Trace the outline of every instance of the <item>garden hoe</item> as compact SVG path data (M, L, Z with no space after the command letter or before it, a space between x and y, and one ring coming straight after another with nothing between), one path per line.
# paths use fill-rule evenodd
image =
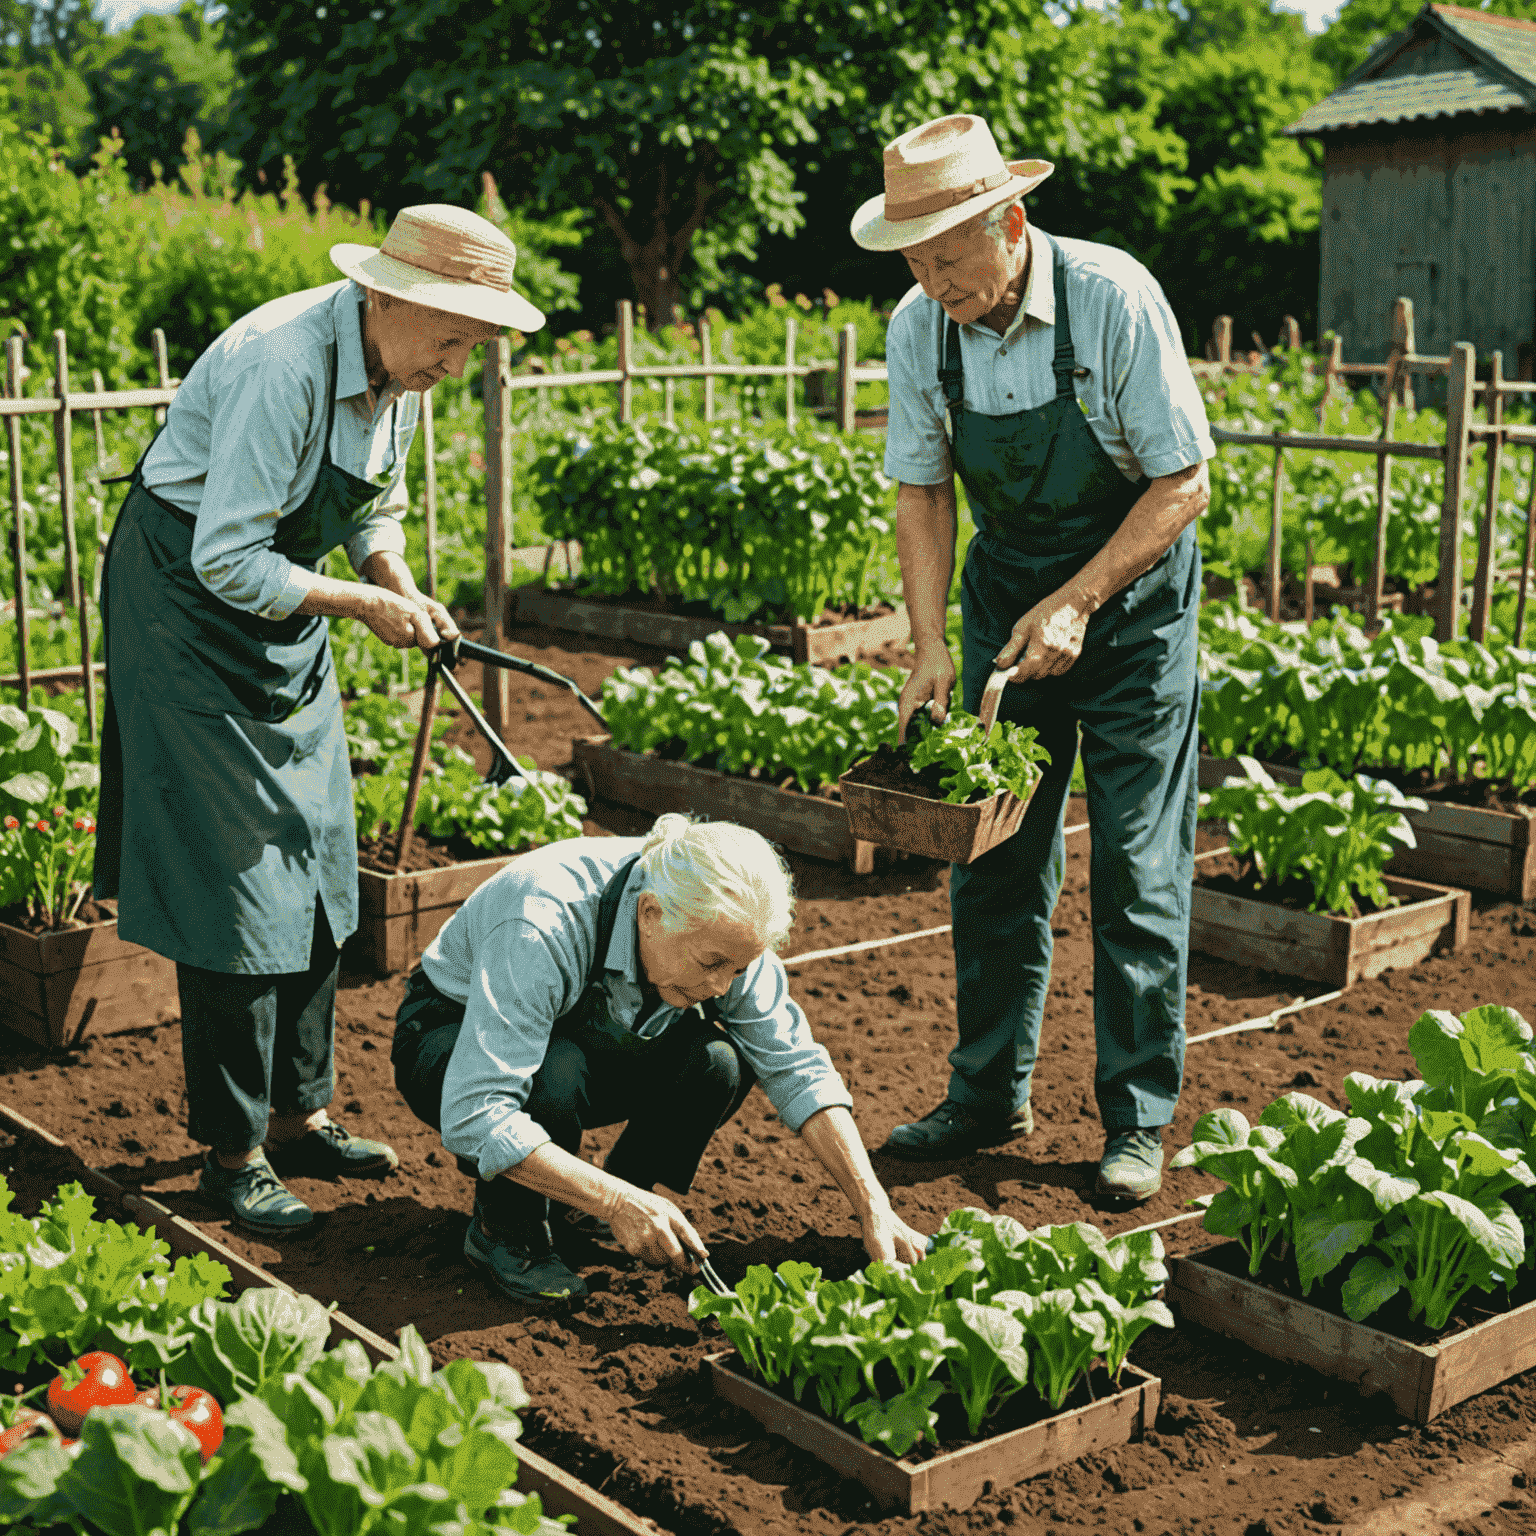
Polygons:
M413 823L428 757L440 681L450 690L492 748L493 762L485 777L490 784L501 785L520 775L519 764L499 735L492 728L453 673L458 663L466 659L521 672L570 691L581 705L607 730L601 710L571 679L539 664L460 638L445 640L431 652L425 683L421 717L396 849L396 867L402 867L413 842Z

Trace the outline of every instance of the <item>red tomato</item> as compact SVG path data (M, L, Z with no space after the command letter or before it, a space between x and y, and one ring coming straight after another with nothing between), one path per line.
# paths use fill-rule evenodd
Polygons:
M58 1432L53 1422L46 1414L34 1409L26 1408L19 1411L12 1426L0 1433L0 1457L4 1456L28 1439L40 1436L57 1436Z
M222 1414L216 1399L203 1389L182 1385L166 1388L165 1397L169 1401L163 1404L161 1389L155 1386L138 1393L134 1401L141 1405L156 1409L164 1408L170 1418L190 1431L199 1442L202 1461L206 1464L218 1450L223 1438Z
M47 1393L48 1411L65 1436L77 1436L84 1417L92 1408L130 1404L134 1401L137 1390L130 1378L126 1365L118 1357L103 1351L91 1351L68 1365L50 1385Z

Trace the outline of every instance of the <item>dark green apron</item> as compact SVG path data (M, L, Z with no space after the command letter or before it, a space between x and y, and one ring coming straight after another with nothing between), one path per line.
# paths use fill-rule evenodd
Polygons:
M1053 757L1018 834L971 865L953 867L951 881L959 1029L949 1096L980 1111L1011 1111L1028 1100L1049 986L1053 915L1064 871L1063 813L1081 730L1091 836L1091 892L1095 958L1096 1090L1102 1121L1113 1130L1170 1123L1181 1083L1197 767L1199 553L1191 526L1151 569L1105 603L1090 619L1081 657L1065 675L1008 686L999 717L1034 726ZM958 327L940 313L941 381L950 412L952 457L977 526L962 576L964 704L974 713L998 652L1022 616L1069 581L1114 534L1149 482L1129 483L1094 436L1075 395L1076 362L1061 249L1046 235L1052 251L1055 303L1054 399L1041 407L993 417L965 408Z
M272 621L222 602L201 583L190 562L196 517L154 494L144 483L142 457L110 539L102 588L107 684L94 894L120 900L119 934L179 963L208 970L252 974L294 973L308 970L317 898L338 946L357 929L357 866L351 777L325 617L298 614ZM271 548L310 570L359 531L381 487L332 463L336 370L336 345L330 346L323 458L314 486L302 504L278 520ZM239 443L214 448L238 454Z

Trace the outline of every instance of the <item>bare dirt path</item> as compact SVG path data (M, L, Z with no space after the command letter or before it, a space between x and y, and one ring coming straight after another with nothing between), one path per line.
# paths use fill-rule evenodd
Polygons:
M577 1254L595 1294L584 1304L542 1316L514 1309L463 1267L459 1251L472 1192L432 1133L412 1120L393 1088L387 1056L403 982L345 975L339 1006L335 1113L366 1134L386 1136L402 1155L401 1171L385 1182L293 1182L296 1192L329 1215L314 1236L277 1245L224 1227L194 1195L199 1150L182 1133L183 1079L174 1023L91 1039L70 1057L50 1057L15 1040L0 1044L0 1098L72 1142L87 1161L158 1196L276 1274L386 1335L411 1321L443 1360L458 1354L510 1361L533 1393L529 1443L673 1532L842 1536L853 1528L943 1535L996 1528L1262 1536L1346 1528L1364 1532L1536 1532L1529 1477L1536 1477L1536 1372L1447 1413L1426 1430L1401 1424L1388 1404L1261 1357L1195 1327L1144 1336L1132 1358L1164 1378L1164 1410L1147 1440L988 1496L967 1511L882 1519L860 1491L710 1397L699 1366L718 1341L687 1318L688 1286L594 1248ZM920 1167L876 1157L900 1214L930 1231L956 1205L1002 1210L1029 1224L1089 1219L1111 1233L1177 1214L1211 1183L1196 1172L1171 1173L1161 1194L1140 1211L1100 1208L1091 1191L1102 1135L1094 1109L1087 833L1070 837L1031 1139L950 1163ZM1293 1085L1341 1106L1343 1075L1357 1069L1388 1077L1412 1071L1405 1032L1420 1011L1506 1001L1536 1016L1536 911L1480 902L1468 951L1358 985L1342 1000L1294 1015L1280 1027L1191 1046L1181 1111L1166 1144L1182 1146L1201 1111L1226 1101L1252 1116ZM894 1124L924 1113L942 1096L954 1027L952 955L943 936L812 964L794 971L793 989L850 1085L865 1140L878 1147ZM802 1259L845 1273L864 1260L842 1195L757 1093L716 1140L685 1204L729 1281L752 1263ZM811 860L793 860L801 898L789 954L948 922L947 874L933 865L900 864L864 879ZM1195 956L1190 967L1190 1034L1257 1016L1320 987ZM514 747L558 769L588 717L562 693L518 678L513 692L528 732ZM590 693L625 655L563 650L548 631L518 649L575 676ZM630 834L649 818L599 803L588 830ZM1175 1252L1209 1244L1197 1221L1164 1231ZM612 1146L613 1129L588 1138L593 1157Z

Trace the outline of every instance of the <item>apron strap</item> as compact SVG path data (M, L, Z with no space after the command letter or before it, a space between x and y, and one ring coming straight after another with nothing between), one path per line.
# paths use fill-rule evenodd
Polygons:
M939 383L951 418L962 408L964 399L963 372L958 325L940 307L938 311L940 364L938 370Z
M1075 398L1073 379L1076 363L1066 292L1063 256L1060 247L1053 237L1047 236L1052 254L1055 315L1055 349L1052 366L1056 381L1056 398Z

